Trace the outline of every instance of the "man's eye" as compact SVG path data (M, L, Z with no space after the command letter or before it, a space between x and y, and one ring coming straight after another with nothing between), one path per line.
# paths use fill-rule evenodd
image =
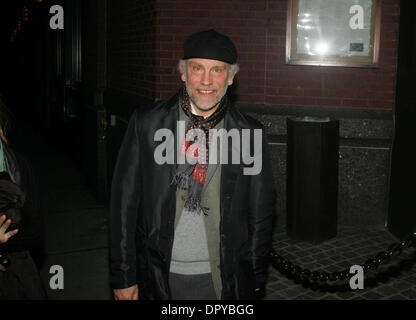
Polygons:
M198 66L194 66L193 69L195 71L200 71L201 68Z

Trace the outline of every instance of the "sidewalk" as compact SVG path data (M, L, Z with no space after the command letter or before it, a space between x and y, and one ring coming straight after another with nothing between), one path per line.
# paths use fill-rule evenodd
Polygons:
M364 299L377 300L382 299L393 300L416 299L416 248L409 248L400 255L392 260L390 264L382 264L377 270L366 273L364 279L364 290L351 290L348 280L331 282L319 287L304 286L289 279L271 267L267 289L266 299L291 299L335 300L346 299ZM377 253L387 251L390 244L399 242L383 227L373 227L369 228L359 227L338 227L338 234L336 238L324 242L318 245L314 245L304 242L296 242L289 239L284 228L277 231L274 236L273 248L284 258L303 268L307 268L313 271L320 271L333 272L347 270L353 265L364 265L367 260L374 257Z
M108 275L107 208L97 203L86 186L83 178L65 156L54 154L42 154L40 165L44 198L45 251L46 257L41 274L49 299L111 299ZM51 265L61 265L64 270L64 290L51 290L49 286L49 280L52 275L49 271Z
M64 152L50 146L32 123L26 123L18 121L15 135L14 144L18 150L26 154L32 161L39 173L43 199L42 200L44 219L44 234L45 244L44 251L45 257L43 266L40 272L49 299L111 299L112 296L109 283L107 222L108 212L107 208L97 202L86 185L84 177L76 167L73 160ZM54 265L62 266L64 273L64 290L51 290L49 284L50 279L54 274L49 274L50 268Z

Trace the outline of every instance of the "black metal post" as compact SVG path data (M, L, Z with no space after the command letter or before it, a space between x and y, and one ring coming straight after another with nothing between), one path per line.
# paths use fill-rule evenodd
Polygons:
M327 118L318 118L305 117L293 119L287 118L287 232L289 237L296 240L318 243L336 236L337 232L338 177L339 124L339 120L331 120Z

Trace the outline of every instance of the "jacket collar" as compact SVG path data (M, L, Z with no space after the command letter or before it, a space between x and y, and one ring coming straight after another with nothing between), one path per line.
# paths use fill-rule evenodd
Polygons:
M164 108L168 114L169 113L176 111L174 110L178 111L177 110L179 99L179 92L177 92L177 93L170 98L170 99L165 102L164 107Z
M241 131L243 127L242 123L243 117L242 115L231 102L230 102L228 97L226 97L228 106L227 107L227 111L224 118L224 127L227 131L235 128Z

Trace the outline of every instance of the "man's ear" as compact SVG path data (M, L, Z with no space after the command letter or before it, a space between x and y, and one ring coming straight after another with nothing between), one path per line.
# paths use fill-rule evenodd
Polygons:
M185 73L182 73L181 75L181 79L184 83L186 80Z
M236 72L233 72L235 73L229 75L228 80L228 84L229 86L233 84L233 80L236 74Z

